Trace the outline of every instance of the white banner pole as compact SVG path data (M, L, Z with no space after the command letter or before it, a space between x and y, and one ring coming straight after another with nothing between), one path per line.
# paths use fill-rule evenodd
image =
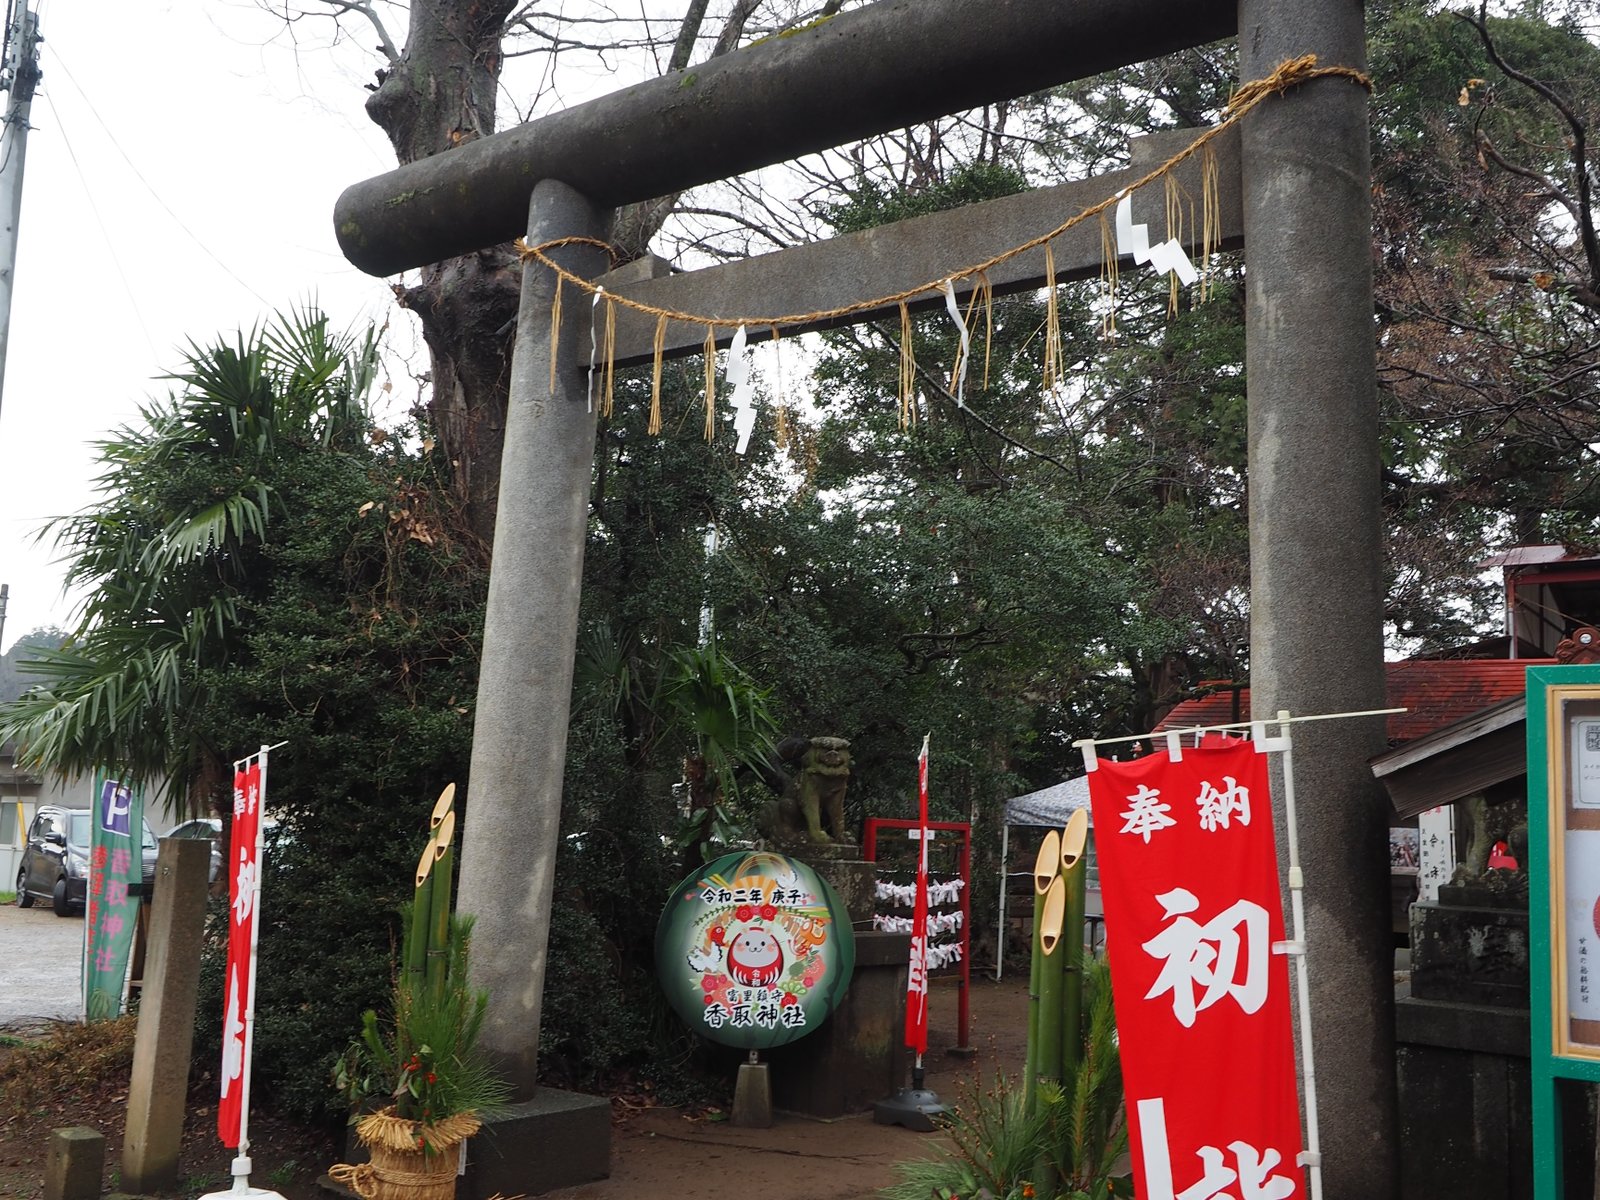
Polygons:
M256 997L257 950L260 930L265 820L264 813L267 791L268 759L270 751L288 743L282 742L272 746L262 745L256 753L234 763L235 772L255 758L260 764L257 804L258 808L255 851L256 873L251 885L251 902L254 913L247 971L248 985L248 1004L242 1018L244 1024L241 1077L239 1139L235 1158L231 1166L232 1186L228 1191L207 1193L199 1200L237 1200L246 1196L258 1200L285 1200L278 1192L253 1187L249 1181L252 1164L249 1154L248 1126L253 1053L253 1032Z
M1009 824L1003 823L1000 857L997 945L994 978L998 983L1003 977L1003 957L1005 945L1005 932L1007 897L1006 891L1008 882L1007 865L1009 846Z
M1306 1149L1299 1157L1300 1163L1310 1168L1310 1200L1322 1200L1321 1156L1314 1060L1309 980L1303 909L1303 874L1299 859L1289 711L1280 710L1276 716L1280 731L1276 742L1281 743L1289 890L1292 916L1293 940L1287 948L1295 962L1305 1100ZM1266 739L1258 738L1258 745Z

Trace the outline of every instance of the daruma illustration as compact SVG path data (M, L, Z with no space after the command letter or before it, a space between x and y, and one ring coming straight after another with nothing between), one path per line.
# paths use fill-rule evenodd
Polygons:
M741 852L720 857L683 881L668 902L658 927L656 953L659 978L670 1004L691 1029L714 1041L741 1048L760 1049L787 1044L818 1028L839 1005L848 987L854 966L854 939L847 911L831 885L811 867L789 857L766 852Z

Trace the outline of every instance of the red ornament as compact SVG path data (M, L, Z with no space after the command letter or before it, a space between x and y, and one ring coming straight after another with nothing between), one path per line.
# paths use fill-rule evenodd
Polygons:
M726 928L721 925L711 927L710 936L712 942L717 945L723 945L726 934Z
M735 916L738 921L745 922L752 920L755 914L755 909L750 905L741 905L736 909Z
M758 911L761 918L766 921L771 921L776 918L778 911L777 907L772 904L768 903L761 906Z

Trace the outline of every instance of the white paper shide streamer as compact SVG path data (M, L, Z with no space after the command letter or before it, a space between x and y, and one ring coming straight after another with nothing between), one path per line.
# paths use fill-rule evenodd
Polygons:
M899 906L912 906L915 901L915 884L897 884L880 879L876 883L876 897ZM964 880L957 878L944 881L929 880L929 903L934 906L956 902L965 884Z
M1119 253L1131 255L1137 264L1150 264L1159 274L1174 273L1185 286L1198 282L1199 273L1176 238L1151 245L1147 224L1132 222L1131 195L1123 194L1116 207L1116 236Z
M727 353L726 380L733 392L731 404L734 410L734 426L737 437L736 452L741 455L745 454L756 417L756 406L746 328L741 324L733 337Z
M955 398L958 408L964 408L964 387L970 352L970 334L968 326L960 311L956 298L952 279L947 278L940 283L940 290L944 297L946 308L959 333L959 346L954 385Z
M591 308L590 352L588 370L588 387L587 391L588 411L592 413L594 409L594 399L597 351L597 331L598 307L604 294L604 287L596 286L593 296Z

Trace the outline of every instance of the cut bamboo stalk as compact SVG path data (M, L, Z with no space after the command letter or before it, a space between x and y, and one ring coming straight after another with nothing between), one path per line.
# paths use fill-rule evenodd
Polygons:
M403 969L409 984L420 987L425 978L427 959L427 927L433 889L432 871L435 859L434 845L431 839L423 851L417 867L415 891L410 917L405 926L402 953Z
M1072 814L1061 835L1061 868L1063 872L1070 870L1082 858L1087 845L1089 826L1089 816L1087 810L1079 809Z
M1036 1103L1039 1038L1040 1000L1039 991L1044 956L1040 943L1041 920L1043 897L1035 894L1030 937L1031 946L1027 1042L1024 1075L1024 1111L1033 1113Z
M1060 853L1060 839L1056 831L1051 830L1044 837L1037 856L1034 871L1035 897L1030 942L1031 946L1028 1033L1024 1076L1025 1104L1028 1111L1032 1111L1035 1100L1036 1082L1039 1065L1039 1027L1040 1005L1039 986L1044 954L1040 942L1044 897L1059 871Z
M1066 899L1064 923L1065 953L1062 1005L1062 1079L1070 1082L1076 1078L1082 1047L1082 1018L1084 947L1083 934L1085 921L1087 864L1081 856L1062 877Z
M445 818L445 814L452 810L456 787L455 782L450 782L443 790L435 805L430 818L430 831L436 831Z
M1036 895L1042 896L1046 893L1052 881L1059 874L1061 849L1060 836L1055 830L1050 830L1043 839L1036 861L1034 872L1034 883Z
M1066 941L1062 1005L1062 1079L1069 1082L1075 1078L1082 1045L1081 1021L1082 1003L1083 934L1086 893L1087 865L1084 858L1089 834L1089 815L1087 810L1079 809L1072 814L1063 830L1061 867L1066 900L1062 934Z
M1062 1052L1062 1009L1063 967L1067 956L1060 948L1066 902L1065 881L1058 875L1052 881L1045 896L1040 923L1040 943L1042 958L1039 986L1038 1049L1036 1073L1040 1079L1059 1080L1061 1076Z
M452 842L457 818L452 809L446 812L434 834L435 862L431 877L432 893L430 910L425 913L419 910L418 919L426 918L428 925L428 950L427 981L430 992L440 998L443 994L449 954L453 871L453 851Z

